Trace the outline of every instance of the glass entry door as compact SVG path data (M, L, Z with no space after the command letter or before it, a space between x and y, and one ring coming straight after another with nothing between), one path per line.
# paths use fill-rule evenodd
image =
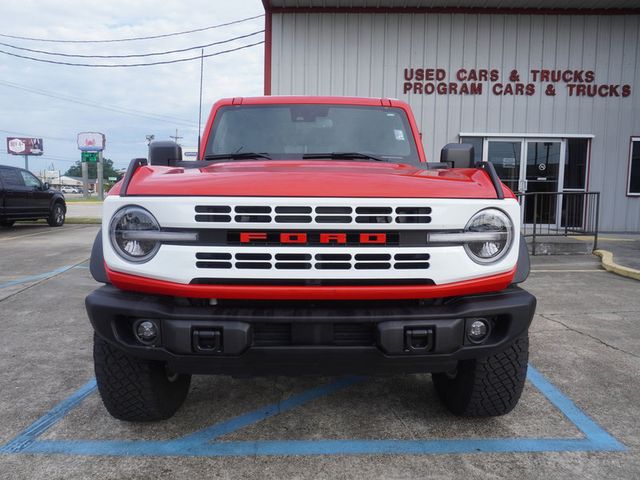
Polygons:
M564 162L560 160L565 158L565 139L485 138L483 146L484 160L493 164L499 177L514 193L543 192L562 192ZM559 223L561 207L558 195L543 195L538 197L537 205L532 201L523 201L523 223L534 223L540 224L555 225Z
M525 182L525 191L529 193L538 192L544 192L555 193L560 191L559 186L563 184L561 176L562 171L560 159L564 158L564 142L556 140L552 141L542 140L528 140L524 141L526 159L523 175ZM538 197L537 205L530 201L524 204L524 223L532 223L552 225L557 225L559 218L559 195L542 195Z

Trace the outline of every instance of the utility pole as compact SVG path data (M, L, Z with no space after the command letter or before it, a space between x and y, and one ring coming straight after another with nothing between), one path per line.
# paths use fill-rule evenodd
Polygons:
M147 141L148 146L155 138L155 135L151 134L145 136Z
M82 170L83 192L83 196L85 199L89 199L88 186L88 162L86 161L82 161L81 164Z
M98 197L101 201L104 200L104 180L103 159L103 155L102 151L98 151L97 168L97 185Z
M169 136L169 138L173 138L176 143L179 143L178 140L183 138L182 136L178 136L178 130L176 127L175 136Z
M24 155L25 165L25 170L29 170L28 155ZM176 131L177 133L177 130Z

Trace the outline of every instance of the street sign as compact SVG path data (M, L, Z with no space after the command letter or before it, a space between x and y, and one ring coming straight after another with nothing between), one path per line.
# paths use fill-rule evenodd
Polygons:
M98 160L98 152L82 151L81 154L81 161L84 162L96 163Z
M117 179L117 177L108 177L108 180L111 181L116 181Z
M8 137L7 138L7 153L14 155L43 155L43 140L39 138Z
M105 135L101 133L95 132L83 132L78 134L77 139L78 148L82 151L89 151L96 152L104 150L106 141Z

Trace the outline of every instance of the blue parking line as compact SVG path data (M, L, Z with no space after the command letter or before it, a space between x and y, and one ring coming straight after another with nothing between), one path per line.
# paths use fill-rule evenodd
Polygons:
M93 440L87 441L65 440L46 440L33 443L20 453L102 456L166 456L197 457L236 456L289 456L312 455L368 455L385 454L408 455L501 453L622 451L626 448L604 448L600 445L587 439L506 438L501 439L445 440L296 440L216 442L194 446L186 446L174 441L141 441Z
M182 445L187 446L198 445L229 433L231 433L244 427L264 420L302 405L305 403L330 394L363 381L365 377L350 376L340 379L333 383L314 388L301 393L279 402L271 404L248 413L206 428L183 437L177 440Z
M567 397L563 394L552 384L537 370L529 365L528 372L528 378L545 397L573 423L590 441L607 450L625 450L624 446L604 430L581 410Z
M385 454L423 455L434 454L465 454L485 452L502 453L530 452L625 451L626 447L604 430L555 387L535 368L529 366L528 380L583 434L585 438L527 438L436 440L311 440L237 441L229 442L212 440L335 392L361 381L361 377L347 377L330 384L311 389L278 403L271 404L180 438L165 441L111 440L37 440L40 435L63 417L95 389L95 385L90 382L2 448L0 452L9 453L130 456L221 456L276 455L344 455Z
M22 451L34 442L40 436L65 416L88 396L96 390L96 380L92 379L86 383L66 399L57 405L22 432L12 440L0 448L0 453L14 453Z
M45 279L50 278L59 274L63 273L68 270L75 266L71 265L69 266L64 266L54 270L37 275L33 275L0 284L0 289L2 289L23 284Z

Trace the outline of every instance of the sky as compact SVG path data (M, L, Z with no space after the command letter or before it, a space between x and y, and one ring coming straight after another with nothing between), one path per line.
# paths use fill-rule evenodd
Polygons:
M29 169L36 173L51 167L64 173L80 156L76 140L78 132L93 131L106 134L104 157L113 160L117 168L125 168L132 158L147 156L146 135L155 135L155 139L167 140L178 131L183 147L197 147L200 73L200 60L164 65L127 68L94 68L41 63L0 53L0 164L24 167L24 157L7 154L6 137L23 136L43 138L44 155L29 157ZM106 40L159 35L207 27L264 14L261 0L110 0L106 1L84 0L23 0L19 2L3 1L0 23L0 34L55 40ZM167 55L119 59L62 57L18 50L10 46L77 55L124 55L154 53L208 44L264 30L264 17L196 33L147 40L101 43L56 43L18 39L0 36L0 50L21 55L63 62L100 64L141 63L198 56L200 49ZM262 95L264 45L256 46L204 59L202 122L203 126L214 101L225 97ZM264 40L264 33L203 49L205 55Z

